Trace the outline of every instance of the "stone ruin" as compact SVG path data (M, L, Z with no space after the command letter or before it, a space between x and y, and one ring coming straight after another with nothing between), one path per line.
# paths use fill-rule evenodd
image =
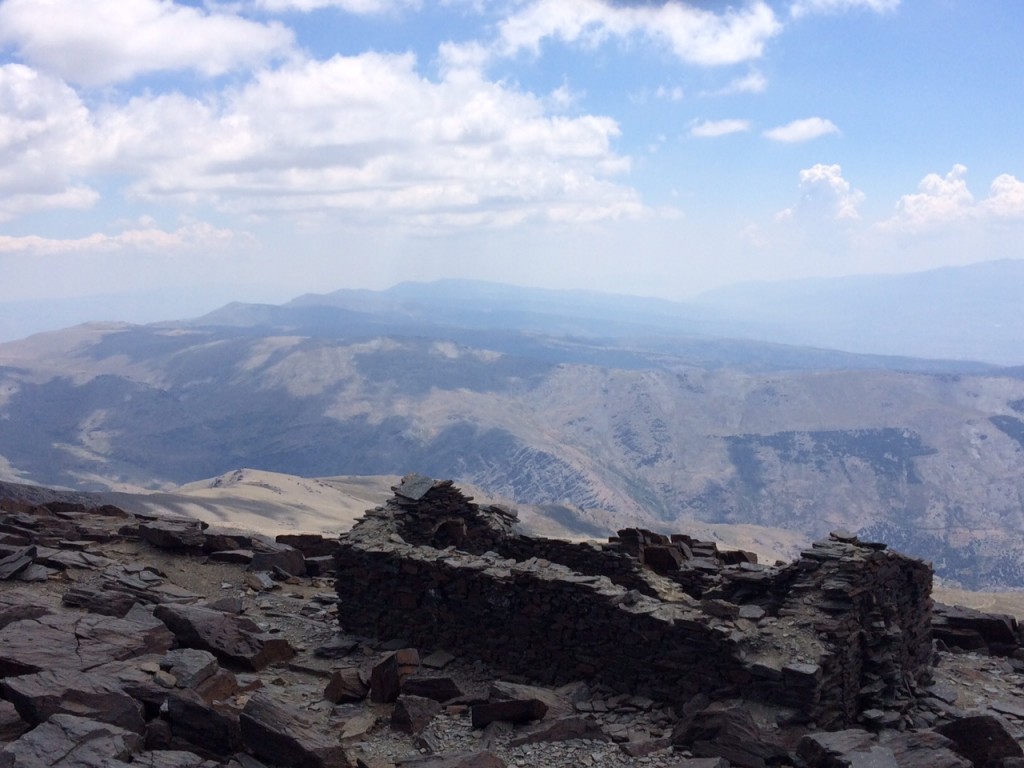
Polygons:
M720 551L715 544L680 535L667 536L640 529L625 529L606 543L577 543L518 535L515 513L503 507L476 505L450 482L412 475L405 477L385 506L369 511L343 539L336 555L340 624L345 631L403 640L418 646L451 649L545 685L584 679L685 709L696 701L770 705L785 722L835 731L867 720L894 727L913 703L916 691L927 683L933 651L931 569L926 563L841 532L813 545L791 564L761 564L753 553Z

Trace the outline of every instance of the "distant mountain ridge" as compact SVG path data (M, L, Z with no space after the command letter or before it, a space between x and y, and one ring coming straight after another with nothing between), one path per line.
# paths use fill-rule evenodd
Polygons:
M468 483L518 504L546 505L569 529L603 533L628 525L677 528L688 520L782 528L816 539L834 528L865 529L935 559L942 575L970 584L1024 584L1023 497L1024 382L1020 370L973 362L873 356L694 333L674 304L448 281L377 293L343 292L278 306L233 304L196 320L140 326L95 323L0 346L0 474L8 479L95 490L134 486L160 490L245 467L306 477L422 473Z

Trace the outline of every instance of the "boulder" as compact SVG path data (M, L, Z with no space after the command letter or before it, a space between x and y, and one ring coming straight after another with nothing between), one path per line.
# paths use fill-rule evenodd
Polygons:
M154 611L154 616L164 623L182 646L211 652L223 662L237 665L246 669L258 671L273 663L291 658L296 653L286 639L263 633L258 625L250 619L196 606L160 605Z
M145 730L142 705L119 687L116 680L101 674L71 670L44 670L38 673L9 678L0 682L0 691L5 699L13 703L24 720L36 726L58 713L71 714L97 721L109 723L140 734Z
M442 706L438 701L420 696L402 694L397 700L392 713L391 722L392 728L403 733L418 734L423 731L437 713L441 712Z
M345 668L334 671L324 691L324 698L334 704L360 701L366 698L370 686L365 682L361 673L357 668Z
M178 551L193 550L202 550L205 542L204 529L209 526L205 523L198 520L187 518L175 518L139 522L138 533L141 538L158 548Z
M194 692L186 690L170 691L167 701L167 719L170 725L172 738L171 743L174 747L192 750L207 756L215 755L220 756L229 755L241 749L242 741L238 709L225 704L210 704Z
M937 727L937 732L951 741L953 750L970 761L977 768L996 768L1004 759L1024 757L1024 752L1016 740L996 716L985 714L980 714L960 718Z
M67 714L57 714L5 747L0 754L0 766L8 765L17 768L110 768L123 764L127 765L133 754L141 750L143 739L139 734L109 724Z
M694 757L723 757L733 765L745 768L764 768L770 763L777 763L787 758L785 751L760 730L750 713L742 707L733 705L714 704L696 713L687 721L681 722L673 732L672 741L675 746L688 746Z
M275 700L262 691L257 691L247 702L240 716L241 733L245 746L257 757L278 766L301 768L348 768L350 763L344 750L337 740L312 727L309 721L297 711Z
M306 575L305 559L301 551L289 546L281 544L259 542L259 548L254 542L254 549L249 568L254 571L272 571L279 569L292 576L302 576Z
M399 696L402 682L417 670L420 662L418 651L412 647L395 651L389 654L373 667L370 677L370 699L376 703L393 703Z
M0 677L33 673L51 669L75 669L86 670L111 661L122 660L150 653L163 653L172 646L174 638L163 625L148 626L139 622L91 614L50 614L31 619L14 622L0 629Z
M462 689L451 677L426 676L417 674L409 677L401 683L401 692L405 694L429 698L439 702L444 702L465 695Z

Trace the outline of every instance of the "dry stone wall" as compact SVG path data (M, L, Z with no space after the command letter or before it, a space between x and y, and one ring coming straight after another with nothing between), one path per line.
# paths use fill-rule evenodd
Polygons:
M386 506L369 512L343 539L336 555L340 623L344 630L465 653L545 684L590 679L627 692L682 706L701 695L713 700L757 700L787 708L791 720L831 728L848 727L866 711L897 719L927 678L931 651L931 570L926 564L841 533L813 546L791 565L765 566L747 553L723 553L710 543L634 530L623 531L606 544L575 544L516 535L509 509L476 506L448 482L409 475Z

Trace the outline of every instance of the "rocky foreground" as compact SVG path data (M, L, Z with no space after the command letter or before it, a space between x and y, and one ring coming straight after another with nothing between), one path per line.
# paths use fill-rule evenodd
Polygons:
M404 638L389 630L387 639L349 634L339 626L335 558L340 542L313 536L266 537L206 527L193 519L134 516L112 506L0 501L0 766L234 766L367 766L642 766L700 768L857 765L980 768L1024 765L1024 652L1016 620L939 606L931 620L937 643L926 678L903 686L910 694L898 709L866 709L842 730L825 731L765 702L741 705L698 695L676 704L613 684L629 676L602 669L566 683L553 669L524 670L453 645L435 647L412 625ZM440 528L452 558L465 531ZM718 619L757 624L751 614ZM406 609L394 603L385 607L390 617ZM536 679L558 679L559 685L537 686ZM366 518L378 526L382 509Z

